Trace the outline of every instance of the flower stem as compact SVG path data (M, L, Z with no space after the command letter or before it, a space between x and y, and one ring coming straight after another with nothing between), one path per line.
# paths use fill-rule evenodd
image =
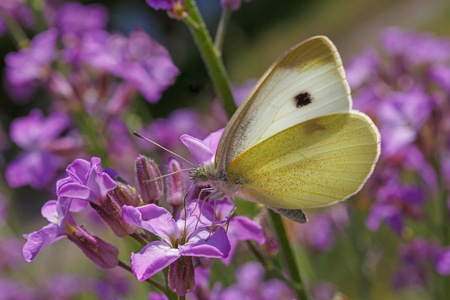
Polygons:
M30 42L29 38L28 38L23 29L19 25L14 18L13 18L6 13L0 11L0 19L2 19L16 45L17 49L21 49L26 48L29 46Z
M231 11L232 10L227 7L222 10L222 12L221 17L218 26L216 34L214 43L214 47L217 53L219 53L221 57L222 55L222 51L225 34L225 30L229 22L231 15Z
M280 248L280 253L284 265L288 271L291 278L296 284L297 282L296 286L290 286L295 289L295 291L299 300L309 300L311 299L302 280L293 252L286 234L286 230L285 229L280 215L269 209L268 210L268 215L271 221L273 229L278 241Z
M220 54L216 50L205 24L199 12L194 0L187 0L183 3L188 14L183 20L190 30L193 36L208 71L210 78L212 79L215 90L228 116L230 118L236 109L236 108L226 72Z

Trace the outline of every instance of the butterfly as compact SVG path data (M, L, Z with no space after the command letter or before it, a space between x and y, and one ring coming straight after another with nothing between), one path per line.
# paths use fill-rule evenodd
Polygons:
M264 204L281 214L300 223L305 223L307 219L302 209L329 205L345 200L359 191L371 175L380 154L380 135L377 128L369 117L362 113L353 109L350 89L346 79L340 56L332 42L326 36L316 36L296 45L285 53L268 69L236 111L226 126L220 139L213 163L197 167L190 175L196 184L211 186L219 196L237 196L253 202Z

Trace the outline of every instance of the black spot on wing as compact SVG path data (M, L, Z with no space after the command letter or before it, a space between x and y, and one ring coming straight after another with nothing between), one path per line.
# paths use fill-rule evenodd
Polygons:
M301 92L303 93L300 93L294 97L294 103L297 108L300 108L312 103L313 99L310 93L306 92Z

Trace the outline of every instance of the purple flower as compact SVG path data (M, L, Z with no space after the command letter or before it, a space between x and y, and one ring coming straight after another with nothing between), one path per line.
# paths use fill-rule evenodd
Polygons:
M252 299L271 300L275 299L286 300L294 299L295 297L293 293L284 281L276 279L272 279L264 282L264 269L259 262L250 261L240 267L236 272L236 283L220 292L219 296L215 299L225 300L244 299Z
M265 243L266 240L262 232L262 229L260 225L248 218L243 216L235 216L231 217L231 215L234 211L236 207L229 200L225 198L226 199L216 200L215 206L216 220L215 222L220 221L227 221L229 220L228 225L223 225L227 228L227 235L231 246L229 255L225 258L220 259L227 265L230 264L239 241L253 240L261 244Z
M59 8L56 14L56 20L55 25L60 31L64 35L72 34L81 37L86 32L92 30L105 28L108 20L108 13L105 7L98 4L84 5L74 2L65 3L61 8Z
M117 186L113 179L106 173L102 171L101 162L100 158L93 157L90 162L80 159L75 160L72 164L67 167L66 171L69 176L58 181L57 186L57 195L60 197L65 197L90 201L97 204L101 204L106 198L107 192L113 189Z
M239 9L243 0L221 0L221 5L223 8L227 8L232 10L236 10ZM244 2L249 2L252 0L244 0Z
M186 134L182 135L180 138L182 142L189 150L199 164L206 165L210 164L214 162L215 155L221 136L223 132L223 129L221 129L215 132L214 132L207 136L204 140L200 140Z
M399 28L388 28L383 33L381 38L385 51L392 56L396 58L400 58L404 60L405 64L420 65L424 65L432 63L441 63L450 60L450 39L440 38L428 33L419 33L411 31L407 31Z
M39 85L47 81L51 72L51 65L56 57L56 43L57 33L56 29L51 29L35 36L32 40L29 48L22 49L18 52L9 54L5 57L6 69L6 78L9 85L8 89L12 97L18 101L26 103Z
M203 227L196 228L197 221L199 217L199 207L194 211L197 203L192 203L187 207L186 220L182 219L174 220L169 212L165 209L152 204L146 205L139 207L123 206L123 217L126 222L142 228L162 238L162 241L151 242L147 245L138 253L131 254L131 266L134 274L140 282L152 276L166 267L174 263L179 259L186 256L218 258L223 258L227 256L230 250L230 246L224 229L220 227L212 233L210 229Z
M177 1L178 0L146 0L147 4L151 7L156 10L161 10L159 9L167 10L172 9L172 8Z
M34 26L34 19L33 14L31 10L25 2L18 0L2 0L0 3L0 36L6 33L7 29L2 18L7 17L11 18L15 21L21 26L25 28L30 29Z
M53 179L58 168L58 157L52 153L53 148L62 142L71 142L67 139L60 138L60 134L69 127L70 123L69 117L65 113L56 112L44 118L41 111L35 109L28 116L15 119L12 123L10 129L10 137L16 144L25 150L14 160L8 166L6 172L6 176L8 183L11 187L18 187L28 184L35 188L41 188L45 186Z
M382 152L385 157L389 157L395 155L397 151L404 147L413 143L416 139L419 131L429 117L433 109L433 102L429 95L425 94L423 90L415 90L408 92L396 92L391 94L383 100L379 106L379 118L381 135L383 135Z
M425 201L425 197L422 191L418 187L410 185L403 185L394 177L377 191L377 202L370 207L369 215L366 221L366 225L371 231L377 231L382 221L386 221L389 226L398 234L401 235L404 227L404 217L408 216L416 220L419 220L423 218L424 214L422 207Z
M54 200L50 200L44 204L41 210L42 216L46 218L50 223L37 231L24 235L27 241L23 248L23 253L25 260L29 262L32 261L41 250L48 245L60 239L65 235L69 233L69 223L75 224L72 218L69 214L70 199L63 199L59 198L58 201Z
M152 121L152 123L148 126L143 127L140 131L142 135L147 137L153 141L173 151L178 152L181 144L180 141L180 137L183 133L198 136L205 136L207 133L201 123L201 117L195 110L188 108L184 108L173 111L168 118L158 118ZM143 141L139 143L143 149L155 151L153 150L159 149L153 144L147 142L147 141Z
M438 250L434 258L434 262L436 271L441 275L444 276L450 276L450 247L446 247Z
M96 68L101 71L109 72L135 87L150 103L156 103L160 98L163 91L173 84L178 73L178 69L174 65L166 49L152 39L142 29L137 29L129 34L129 38L119 35L110 35L107 33L99 30L90 32L83 37L82 61Z
M450 66L438 65L434 65L436 66L431 66L429 72L428 70L428 75L431 80L432 80L448 93L450 93Z
M296 224L296 234L299 239L313 250L319 252L329 251L336 243L336 233L344 234L344 229L349 225L349 214L347 206L343 204L333 206L333 207L316 214L312 214L308 221L308 226Z
M428 280L428 272L431 255L436 250L436 245L428 242L420 238L415 238L411 243L402 245L399 251L402 262L401 266L393 278L393 286L397 289L401 289L412 286L425 286Z

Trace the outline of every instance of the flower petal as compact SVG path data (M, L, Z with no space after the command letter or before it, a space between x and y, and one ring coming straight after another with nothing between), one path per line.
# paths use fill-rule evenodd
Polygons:
M124 205L122 208L122 216L125 222L129 223L142 228L162 238L167 242L171 244L172 241L178 239L180 235L177 225L171 214L165 209L154 204L150 204L139 207L128 206Z
M201 228L190 237L186 244L179 246L180 251L181 255L186 256L199 256L204 257L223 258L228 256L230 249L230 244L227 237L225 230L221 227L220 227L210 235L210 229Z
M23 248L23 253L25 260L29 262L32 261L41 250L48 245L58 240L63 237L62 235L58 236L59 229L57 225L51 223L39 230L23 236L28 239Z
M131 255L131 266L133 273L139 281L143 281L147 279L177 260L181 256L179 250L171 247L166 243L162 241L156 241L148 244L137 254L133 253Z

